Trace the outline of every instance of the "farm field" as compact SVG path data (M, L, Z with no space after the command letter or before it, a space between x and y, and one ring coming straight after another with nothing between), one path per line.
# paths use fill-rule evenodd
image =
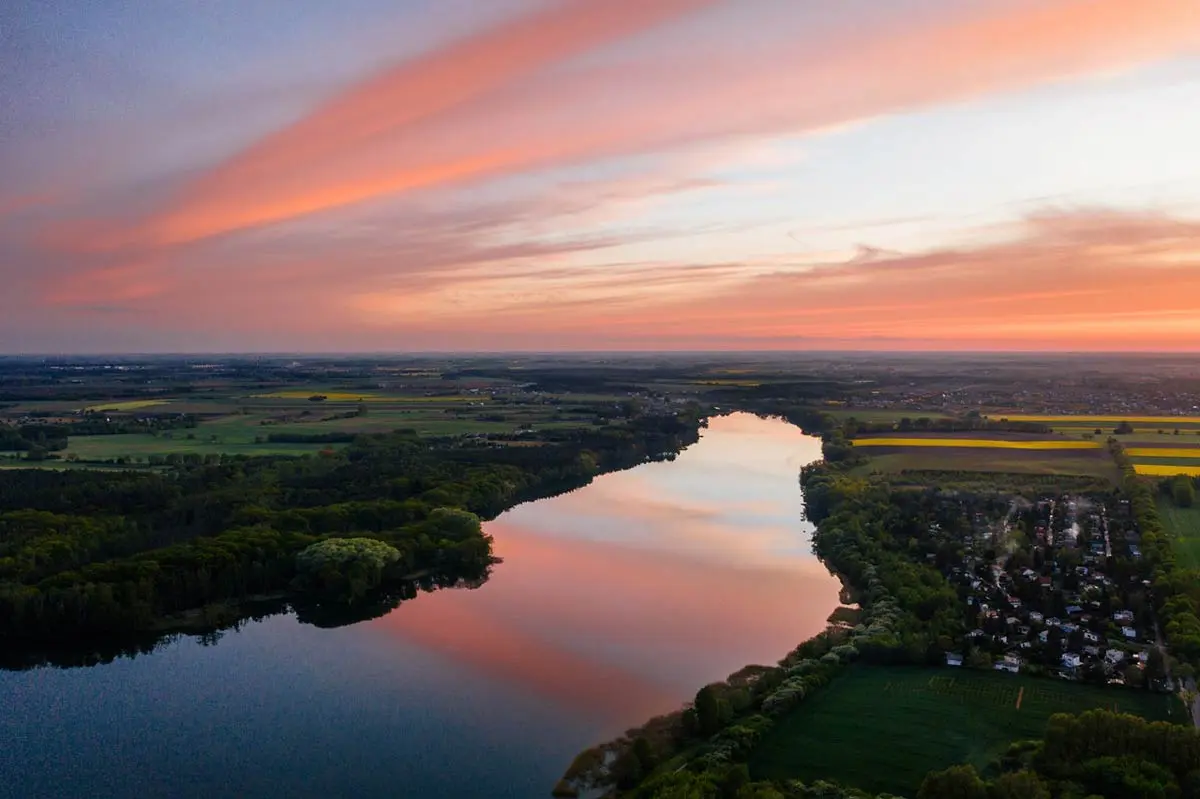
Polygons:
M367 391L362 392L329 390L318 388L291 390L249 395L247 399L282 400L299 400L316 405L327 403L355 403L362 402L415 403L434 402L438 403L453 402L481 402L490 398L473 395L460 395L454 394L427 396L423 395L383 394ZM321 396L326 398L319 403L309 399L314 396Z
M862 666L852 669L779 721L754 751L749 762L753 779L831 779L869 791L913 796L926 773L957 763L971 763L982 772L1011 741L1040 737L1051 714L1103 707L1159 720L1185 720L1185 710L1174 696L1105 688L1005 674L965 670Z
M854 446L870 456L866 464L856 469L861 474L877 473L892 474L910 471L954 471L1067 476L1072 475L1095 477L1114 483L1119 479L1119 473L1104 443L1095 441L1010 433L982 433L977 435L947 434L860 437L853 440Z
M125 412L159 406L168 404L171 400L167 399L141 399L139 400L132 400L107 402L85 407L83 410L91 412L113 411L114 412Z
M1134 426L1171 428L1175 426L1190 425L1200 426L1200 416L1120 415L1049 415L994 413L988 417L995 420L1006 419L1013 422L1030 422L1047 424L1053 427L1060 426L1068 426L1091 425L1095 426L1114 425L1124 421Z
M1200 448L1188 447L1128 447L1124 450L1130 458L1162 458L1192 460L1200 458Z
M821 411L839 420L854 418L864 422L892 422L897 423L906 418L914 420L921 418L938 419L945 419L950 417L946 414L935 412L915 410L822 408Z
M255 443L253 439L249 441L220 440L215 442L198 435L190 441L181 433L172 438L157 437L146 434L119 435L76 436L70 439L65 455L75 454L82 461L96 461L109 460L121 457L138 458L147 458L151 455L182 454L193 453L203 455L211 454L250 455L302 455L316 452L327 447L337 448L336 444Z
M1159 498L1159 513L1168 532L1174 537L1173 550L1181 566L1188 569L1200 570L1200 507L1181 508L1165 498Z
M1192 476L1200 476L1200 464L1192 465L1180 465L1157 463L1141 463L1134 463L1134 469L1137 474L1149 476L1164 476L1168 477L1182 474Z
M477 378L446 380L432 372L415 377L407 372L385 379L403 379L405 383L388 387L371 385L372 377L343 382L328 379L287 383L250 380L179 380L184 389L136 398L128 392L113 392L112 399L78 401L30 399L5 405L0 420L11 425L31 417L45 423L72 426L94 415L98 424L126 425L129 431L100 435L86 429L70 436L65 450L56 450L48 460L23 462L24 467L54 468L69 459L72 467L113 465L118 460L137 466L159 455L302 455L342 446L354 435L409 430L421 436L453 436L477 434L512 434L529 429L541 430L588 427L628 396L628 392L549 393L524 391L512 381ZM5 462L22 458L17 451L0 455ZM314 436L312 441L286 440Z
M1106 450L1044 450L1040 451L1018 450L933 448L925 447L895 451L872 453L867 463L854 469L859 474L895 474L912 471L950 471L1015 474L1096 477L1115 484L1119 479L1119 471Z
M919 447L942 448L972 448L1026 450L1034 451L1045 450L1091 450L1102 449L1104 445L1100 442L1057 439L1026 440L1022 439L990 438L962 438L927 436L923 437L865 437L853 439L854 447L893 447L908 448Z

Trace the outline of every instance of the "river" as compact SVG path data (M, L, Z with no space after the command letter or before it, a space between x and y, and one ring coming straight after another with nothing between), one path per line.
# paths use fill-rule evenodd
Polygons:
M320 629L285 614L250 623L207 646L186 636L145 655L86 668L0 672L0 797L45 797L534 797L544 799L575 753L688 700L700 686L752 662L771 663L820 629L837 602L839 584L813 556L797 478L799 467L820 457L820 441L783 422L736 414L713 419L699 442L674 459L607 475L570 494L517 506L487 525L502 562L482 587L422 594L382 618L336 629Z

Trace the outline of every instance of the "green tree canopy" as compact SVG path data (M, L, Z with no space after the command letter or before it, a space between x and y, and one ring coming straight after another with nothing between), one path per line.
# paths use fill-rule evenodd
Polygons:
M917 799L988 799L987 787L974 768L970 764L952 767L939 772L932 772L926 776L917 794Z
M330 538L310 545L296 555L297 572L303 586L323 593L338 594L352 600L360 597L381 584L385 568L400 559L400 551L384 542L368 538Z

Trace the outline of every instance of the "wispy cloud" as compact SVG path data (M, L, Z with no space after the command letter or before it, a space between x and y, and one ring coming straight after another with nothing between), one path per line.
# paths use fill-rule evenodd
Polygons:
M991 0L925 3L921 14L848 3L853 20L822 28L821 4L786 0L548 0L483 30L367 76L321 99L292 121L197 168L102 190L67 206L32 194L0 198L0 273L41 289L11 303L60 309L126 308L155 324L202 333L206 328L328 331L350 328L345 340L443 341L452 346L509 340L515 346L557 333L574 347L602 328L608 341L686 346L796 341L983 341L985 319L998 340L1039 345L1039 334L1057 341L1120 335L1147 341L1188 332L1186 293L1166 287L1195 285L1195 225L1185 220L1111 212L1044 212L985 242L905 254L867 248L852 260L796 255L772 241L737 259L685 245L712 232L696 219L649 224L639 214L646 209L749 186L748 177L796 165L799 149L776 150L776 139L843 130L889 115L950 104L1200 51L1200 7L1192 0ZM720 24L736 17L766 31L750 48ZM899 214L853 225L866 236L914 220ZM810 229L800 221L792 228L798 243Z

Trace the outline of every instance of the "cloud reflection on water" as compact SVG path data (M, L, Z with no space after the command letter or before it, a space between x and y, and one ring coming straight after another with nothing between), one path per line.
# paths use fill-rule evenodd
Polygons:
M518 507L488 525L503 561L486 584L476 591L447 591L421 596L373 625L502 679L517 689L556 701L614 730L678 706L702 683L723 677L749 662L774 662L797 643L820 630L837 601L838 583L810 553L809 526L801 520L802 500L796 480L798 466L819 456L819 443L787 425L741 414L714 420L702 440L671 463L649 464L627 472L602 476L587 487L567 495Z

